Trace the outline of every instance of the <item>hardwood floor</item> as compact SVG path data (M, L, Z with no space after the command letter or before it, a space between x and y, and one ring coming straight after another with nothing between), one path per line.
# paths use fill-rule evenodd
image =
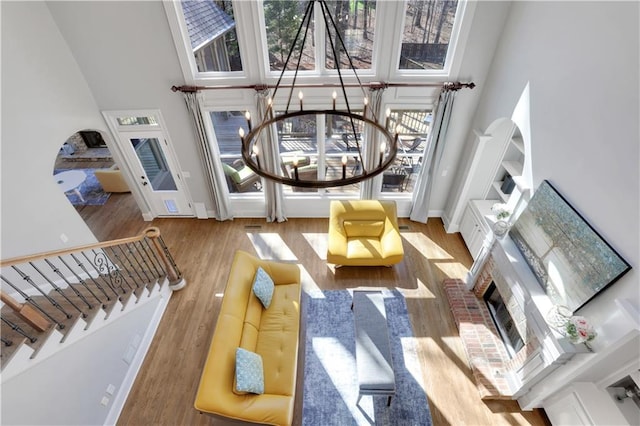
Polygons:
M173 294L151 347L119 419L119 425L221 425L219 420L198 413L193 407L198 382L216 320L233 254L238 248L267 258L271 256L298 261L309 284L324 290L366 286L397 287L405 295L415 336L418 340L423 377L434 425L544 425L549 423L542 411L521 412L514 401L482 401L479 397L441 283L445 277L463 278L472 261L459 234L446 234L440 219L431 219L427 225L400 219L406 258L393 268L332 268L325 263L327 219L292 219L283 223L266 223L264 219L238 219L226 222L192 219L160 219L144 223L131 195L114 193L105 206L87 206L80 213L99 240L106 240L130 236L139 233L148 226L158 226L166 242L188 282L186 288ZM295 418L299 425L301 415L301 397L296 404Z

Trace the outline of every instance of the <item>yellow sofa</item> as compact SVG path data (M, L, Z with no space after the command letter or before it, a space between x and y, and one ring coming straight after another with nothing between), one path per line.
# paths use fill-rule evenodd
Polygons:
M220 311L199 385L194 406L201 412L247 422L274 425L290 425L293 419L300 326L300 301L301 295L300 270L298 265L261 260L243 251L236 251L228 279ZM238 347L260 354L263 360L264 372L264 394L237 394L234 387L235 367L235 354ZM275 285L272 301L268 309L264 308L251 289L256 271L259 265L269 274Z
M338 265L359 266L389 266L399 263L403 258L404 252L401 238L397 222L397 210L395 201L364 200L340 201L334 200L330 206L330 216L328 238L327 262Z

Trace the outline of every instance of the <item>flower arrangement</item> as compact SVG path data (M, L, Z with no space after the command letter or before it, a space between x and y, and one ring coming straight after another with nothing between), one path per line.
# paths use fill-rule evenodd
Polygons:
M502 203L497 203L492 206L491 210L496 214L496 218L499 220L505 219L510 216L511 212L506 208L506 204Z
M571 316L566 322L564 326L565 333L570 339L572 343L577 344L592 341L597 335L593 328L583 316Z

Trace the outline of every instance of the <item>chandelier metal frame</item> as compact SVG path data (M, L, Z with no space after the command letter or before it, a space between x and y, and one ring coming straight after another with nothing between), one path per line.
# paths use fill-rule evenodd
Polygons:
M388 130L388 116L384 127L377 122L377 116L372 119L366 117L367 105L366 93L356 71L355 67L333 18L330 13L325 0L309 0L304 15L282 69L281 73L261 122L253 128L248 114L249 134L244 138L244 131L240 128L240 135L242 144L241 153L246 166L262 177L286 185L309 188L325 188L349 185L374 177L382 173L396 160L398 135L392 136ZM350 123L351 133L357 149L357 156L361 173L346 178L345 170L346 164L344 155L342 161L342 179L322 179L298 179L297 164L294 164L294 177L279 174L279 166L272 172L260 166L259 150L255 147L263 131L273 125L291 118L306 115L321 115L319 114L346 117ZM326 36L331 46L342 93L346 106L346 111L336 109L336 92L333 97L333 109L303 109L302 92L300 92L300 111L289 112L290 105L306 39L315 3L320 4L326 29ZM363 114L357 114L351 110L337 56L335 43L331 36L330 23L353 72L364 95L364 107ZM274 115L273 108L273 101L284 76L300 35L304 28L304 35L300 44L300 50L284 114ZM369 148L374 148L375 133L379 132L382 136L380 146L388 149L388 153L380 151L380 159L377 165L371 169L367 170L354 120L362 121L365 128L370 125L371 132L363 131L363 136L369 139ZM347 156L354 156L356 152L347 150L343 153Z

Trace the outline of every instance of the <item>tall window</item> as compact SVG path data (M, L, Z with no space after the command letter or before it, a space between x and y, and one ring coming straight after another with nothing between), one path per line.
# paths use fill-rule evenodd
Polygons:
M400 70L413 69L428 70L432 69L437 70L444 68L456 14L458 1L428 0L409 0L406 9L399 67Z
M263 4L270 65L271 71L281 71L283 68L301 22L303 18L307 3L303 2L286 0L265 0ZM300 70L311 70L315 69L314 36L314 24L312 19L306 38L303 51L303 56L300 62ZM296 56L290 59L286 70L295 70L298 57ZM305 33L301 32L294 50L298 53Z
M418 110L392 110L390 118L390 128L399 130L398 145L396 160L383 174L382 192L389 193L395 192L404 193L412 193L419 170L422 165L422 159L426 146L427 136L430 129L432 115L430 111Z
M329 12L333 18L340 36L343 40L353 64L356 69L371 69L375 23L376 23L376 4L375 0L364 1L360 0L328 0ZM351 66L340 42L332 27L331 35L338 60L334 57L328 33L325 48L326 62L324 66L328 69L335 69L337 61L340 65L340 69L350 69Z
M209 72L242 71L242 66L236 31L236 24L234 19L233 8L231 0L188 0L181 2L182 9L189 36L192 51L199 72Z
M296 167L300 179L325 179L330 180L339 179L343 176L348 177L361 173L360 166L360 160L351 124L336 116L330 115L303 115L290 118L278 123L278 131L279 147L282 159L283 172L291 178L295 178ZM299 192L312 192L325 191L331 193L359 193L360 183L321 190L311 188L287 187L290 191ZM357 134L362 135L363 125L362 121L354 121ZM322 129L321 133L316 129Z
M237 111L224 112L211 112L210 114L217 143L222 161L223 168L229 191L232 193L237 193L258 192L262 189L260 177L244 164L241 154L241 142L238 129L243 128L246 135L249 131L247 121L243 112Z

